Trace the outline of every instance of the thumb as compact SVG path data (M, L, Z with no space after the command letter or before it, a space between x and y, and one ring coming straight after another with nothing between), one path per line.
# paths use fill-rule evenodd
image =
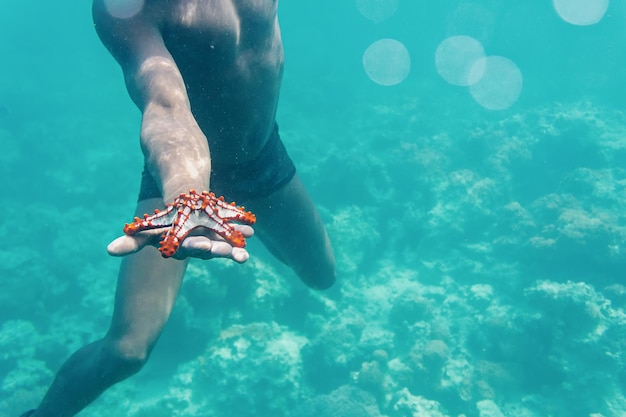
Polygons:
M107 252L112 256L125 256L137 252L150 243L150 236L142 235L131 236L123 235L110 242L107 248Z

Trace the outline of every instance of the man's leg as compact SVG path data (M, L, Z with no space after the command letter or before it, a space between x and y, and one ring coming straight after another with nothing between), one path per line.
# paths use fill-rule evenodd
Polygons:
M73 416L99 396L107 388L137 372L144 364L168 319L176 298L186 266L185 262L172 259L163 259L158 251L152 247L147 247L137 253L123 258L118 280L113 317L109 331L104 338L84 347L71 356L61 368L43 400L33 417L65 417ZM162 207L161 199L150 199L139 202L136 215L152 212L156 207Z
M325 289L330 287L336 280L335 261L331 245L320 216L302 182L297 175L287 185L265 198L251 201L246 204L246 208L250 209L257 215L257 222L255 226L255 233L266 246L275 256L293 269L296 273L308 286L318 289Z

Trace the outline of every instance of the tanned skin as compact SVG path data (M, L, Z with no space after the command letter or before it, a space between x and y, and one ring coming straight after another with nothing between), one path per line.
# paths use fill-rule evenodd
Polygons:
M274 125L283 68L284 55L277 15L278 0L146 0L140 12L129 18L114 18L104 0L93 0L93 15L96 29L102 41L122 68L129 94L142 113L140 140L147 168L157 182L163 196L138 202L136 214L150 213L189 189L210 190L211 163L246 162L254 159L269 139ZM186 239L175 259L163 259L155 247L159 232L119 237L108 246L109 254L123 257L118 279L114 312L109 330L103 338L80 349L65 362L33 417L67 417L75 415L109 387L137 372L145 363L169 316L178 293L189 256L205 259L224 257L243 263L249 258L245 249L232 247L214 235L196 236ZM319 214L297 175L286 186L261 199L237 202L256 214L255 233L276 257L292 268L302 281L314 289L329 288L335 282L335 263L331 247ZM253 234L251 227L241 227L247 237Z

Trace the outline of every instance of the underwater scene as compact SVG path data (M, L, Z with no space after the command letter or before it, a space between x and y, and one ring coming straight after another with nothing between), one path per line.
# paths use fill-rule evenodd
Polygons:
M619 0L319 0L311 2L283 0L278 11L285 52L285 67L277 117L282 139L326 226L337 262L337 283L327 291L310 290L253 236L248 243L249 260L241 265L229 260L191 260L170 320L143 370L108 390L78 415L146 417L453 417L626 416L626 2ZM0 11L0 207L0 417L15 417L37 407L64 361L80 347L102 337L109 327L120 260L107 254L106 248L133 216L144 163L138 135L142 116L128 96L121 70L94 32L90 0L1 0ZM111 4L133 3L139 0L109 0Z

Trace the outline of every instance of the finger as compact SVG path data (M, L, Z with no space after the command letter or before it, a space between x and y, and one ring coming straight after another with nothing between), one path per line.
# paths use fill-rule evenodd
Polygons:
M133 237L124 235L116 239L109 243L107 247L107 252L112 256L125 256L134 253L138 251L145 246L145 242L141 241L146 239L140 239L136 237L132 236Z
M234 228L242 233L246 239L247 238L252 237L254 234L254 228L248 225L238 224L233 224Z
M148 245L158 247L162 234L161 229L154 229L156 230L143 231L133 236L124 235L112 241L107 247L107 252L112 256L125 256L136 252Z
M202 236L188 236L183 242L175 256L176 259L183 259L191 257L207 260L217 258L229 258L239 263L242 263L248 260L249 256L248 252L242 248L234 248L228 243L224 241L214 241Z
M225 241L218 241L212 240L204 236L188 236L182 243L175 255L175 259L183 259L191 257L207 260L219 257L222 258L230 258L233 247Z
M204 259L210 259L216 256L212 252L213 242L205 236L188 236L183 241L181 245L178 249L174 257L177 259L185 259L190 257Z
M231 257L233 260L239 263L243 263L247 261L249 258L249 253L243 248L233 248L232 250Z
M220 257L230 257L232 253L233 249L233 247L228 243L224 241L213 241L211 251L215 256Z

